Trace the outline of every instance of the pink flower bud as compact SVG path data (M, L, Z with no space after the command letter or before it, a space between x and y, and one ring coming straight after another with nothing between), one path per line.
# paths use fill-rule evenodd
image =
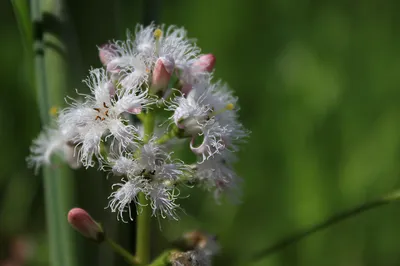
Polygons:
M103 65L106 66L113 58L117 56L115 49L115 46L112 44L105 44L100 47L99 48L99 58Z
M161 57L156 61L155 66L153 71L152 82L152 88L153 92L156 92L167 87L171 76L175 66L175 62L174 62L173 58L165 57Z
M74 208L69 211L68 216L68 221L72 227L80 233L87 238L88 238L97 242L102 242L104 239L104 233L102 228L100 224L93 220L91 216L84 210L80 208Z
M214 55L212 54L207 54L199 57L199 59L193 63L192 68L193 66L193 71L198 72L211 72L214 68L216 61L216 59Z

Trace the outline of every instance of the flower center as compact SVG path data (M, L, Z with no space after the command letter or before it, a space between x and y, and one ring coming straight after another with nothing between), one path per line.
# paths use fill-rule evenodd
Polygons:
M99 108L93 108L96 112L97 110L98 115L95 117L95 121L98 120L103 121L107 118L105 117L109 117L109 106L104 102L103 101L103 106Z

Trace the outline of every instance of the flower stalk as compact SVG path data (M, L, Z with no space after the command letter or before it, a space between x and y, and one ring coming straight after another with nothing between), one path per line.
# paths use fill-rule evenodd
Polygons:
M151 257L150 251L151 227L151 209L148 201L145 194L142 191L139 195L139 204L138 208L141 208L141 212L137 216L137 227L136 252L136 256L141 264L149 264ZM144 137L143 139L146 144L149 141L154 132L155 120L154 113L148 112L145 116L143 121L144 131Z
M311 235L327 228L338 223L355 216L359 214L378 207L384 205L400 200L400 189L395 191L377 199L365 203L348 210L338 213L319 223L312 226L281 240L269 247L257 253L253 257L253 261L257 261L264 258L289 246L297 243L307 237Z
M123 257L126 261L132 265L141 265L141 264L137 257L134 256L129 253L129 252L114 241L108 237L107 238L106 236L105 241L115 252Z

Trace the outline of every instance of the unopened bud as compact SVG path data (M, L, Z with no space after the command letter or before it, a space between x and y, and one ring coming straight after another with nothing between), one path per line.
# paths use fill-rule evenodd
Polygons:
M214 68L216 61L216 57L212 54L208 54L200 56L198 60L194 62L192 67L195 72L212 72L212 71Z
M99 48L99 58L103 65L106 66L113 58L117 56L115 49L115 46L112 44L105 44L100 47Z
M175 62L174 62L173 58L165 57L161 57L156 61L155 66L153 71L152 82L152 88L153 92L157 92L158 91L166 88L167 87L175 66Z
M102 228L100 224L95 221L86 211L80 208L74 208L69 211L68 216L68 221L72 227L80 233L85 237L95 241L98 242L102 242L104 239L104 233Z

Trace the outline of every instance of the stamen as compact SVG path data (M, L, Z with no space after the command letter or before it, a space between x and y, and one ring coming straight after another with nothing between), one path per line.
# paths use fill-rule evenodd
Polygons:
M52 106L49 111L50 115L52 116L56 116L58 111L58 107L54 106Z
M106 116L109 117L108 113L109 111L110 110L106 110L105 113Z
M95 111L100 112L100 109L98 108L93 108Z
M109 108L104 101L103 104L104 108Z
M102 118L100 116L96 116L95 121L99 119L101 120Z
M233 105L235 104L230 103L226 105L225 108L227 110L233 110L235 106Z
M162 31L160 29L156 29L154 32L154 36L157 40L161 38L162 34Z
M233 110L235 106L233 105L235 104L230 103L228 104L223 108L219 110L214 111L210 113L209 117L215 116L224 112L227 111Z
M160 39L162 35L162 31L160 29L156 29L154 32L154 36L156 40L155 47L155 51L157 55L159 53L160 45Z

